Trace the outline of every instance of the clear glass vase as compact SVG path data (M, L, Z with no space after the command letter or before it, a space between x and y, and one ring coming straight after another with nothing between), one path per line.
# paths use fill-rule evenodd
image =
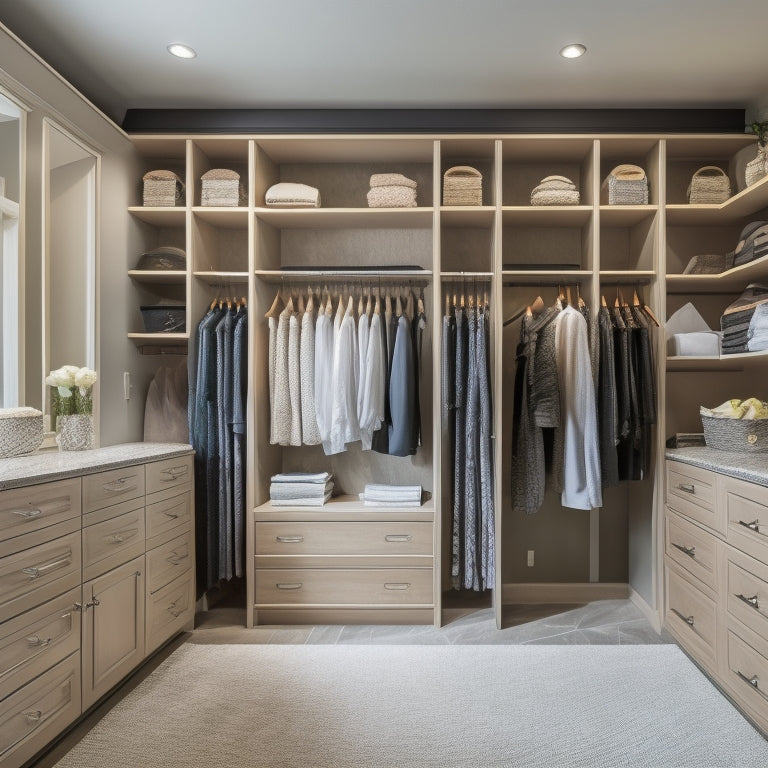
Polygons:
M57 416L57 431L56 440L60 451L73 451L88 450L94 448L95 436L93 417L91 414L74 414Z

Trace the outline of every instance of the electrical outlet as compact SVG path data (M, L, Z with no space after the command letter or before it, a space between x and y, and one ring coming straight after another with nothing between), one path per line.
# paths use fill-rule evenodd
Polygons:
M534 565L534 550L528 550L527 555L527 566L529 567L533 567Z

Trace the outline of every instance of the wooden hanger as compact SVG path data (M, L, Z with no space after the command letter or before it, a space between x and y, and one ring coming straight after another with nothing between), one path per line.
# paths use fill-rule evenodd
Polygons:
M601 306L605 308L609 307L608 306L604 295L601 295Z
M380 295L380 291L377 291L376 295L374 312L375 314L380 316L381 314Z
M396 298L396 306L395 313L398 318L402 316L403 312L401 296L399 291Z
M419 296L417 300L417 313L420 315L424 314L425 311L424 306L423 290Z
M284 306L282 298L279 289L276 294L275 298L269 310L265 313L265 317L278 317Z
M539 294L530 307L532 313L539 313L545 309L545 305L541 296Z
M450 295L447 291L445 297L445 315L446 317L450 315Z
M314 310L314 295L311 286L308 286L307 296L306 311L312 314Z

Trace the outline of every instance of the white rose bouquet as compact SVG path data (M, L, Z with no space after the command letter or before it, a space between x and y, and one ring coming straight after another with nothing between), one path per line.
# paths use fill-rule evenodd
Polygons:
M80 414L92 414L93 410L92 388L97 379L97 375L94 370L84 367L80 368L72 365L65 365L59 369L52 371L45 380L46 384L52 388L52 398L53 416Z

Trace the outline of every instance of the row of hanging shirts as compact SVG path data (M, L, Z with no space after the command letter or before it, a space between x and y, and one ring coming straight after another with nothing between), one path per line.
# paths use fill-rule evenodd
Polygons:
M449 489L452 514L452 545L451 566L453 588L480 591L493 588L495 577L495 523L492 418L492 395L490 373L490 308L487 291L466 293L463 287L452 291L449 286L445 298L445 313L442 321L441 364L442 428L448 436L448 452L451 475Z
M635 289L632 306L626 303L618 288L615 305L611 308L603 295L599 311L594 316L576 288L559 289L554 305L547 307L539 295L534 302L505 321L505 326L522 315L514 391L512 439L512 483L513 509L534 514L542 504L546 487L559 492L562 506L588 510L602 506L602 490L624 480L642 479L648 471L650 459L650 430L656 419L656 395L653 371L651 330L659 325L651 309L639 297Z
M305 295L300 290L295 298L293 290L285 300L279 290L266 316L269 328L270 443L285 446L322 445L327 456L343 452L352 443L360 442L362 449L397 456L413 455L420 444L419 374L421 363L423 332L426 326L423 293L416 298L410 288L392 286L384 289L360 286L357 294L347 286L340 290L316 289L309 285Z

